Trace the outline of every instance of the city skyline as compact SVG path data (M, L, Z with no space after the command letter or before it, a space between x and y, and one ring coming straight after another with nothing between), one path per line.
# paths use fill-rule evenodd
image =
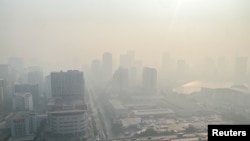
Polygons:
M147 141L178 141L182 140L193 141L207 141L211 138L210 133L214 137L225 135L234 136L241 133L243 138L249 137L245 127L249 127L250 119L250 6L249 0L120 0L37 0L0 0L0 127L0 140L7 141ZM239 125L243 124L245 128L239 129ZM222 129L222 125L228 126Z

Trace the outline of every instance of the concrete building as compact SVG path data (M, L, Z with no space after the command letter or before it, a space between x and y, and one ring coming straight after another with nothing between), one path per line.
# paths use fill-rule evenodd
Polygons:
M145 67L143 70L142 83L142 87L144 91L144 93L152 94L156 94L157 92L157 72L155 68L153 68Z
M84 93L84 79L83 72L80 72L76 70L69 70L71 71L63 72L52 72L51 75L51 86L52 96L53 98L57 97L74 96L78 96L83 97Z
M11 137L10 141L33 141L35 137L38 127L37 128L36 114L29 112L17 112L10 121L11 133Z
M33 105L35 110L38 106L39 102L39 87L38 85L28 84L16 84L14 87L15 94L16 93L29 93L32 95Z
M15 93L13 99L13 110L18 111L32 111L33 109L33 102L31 93Z
M68 137L72 139L79 140L86 138L87 134L88 122L87 107L83 102L82 100L70 98L59 98L49 104L48 119L49 132L51 136L50 137L54 139L60 139L58 138L63 137L67 138Z

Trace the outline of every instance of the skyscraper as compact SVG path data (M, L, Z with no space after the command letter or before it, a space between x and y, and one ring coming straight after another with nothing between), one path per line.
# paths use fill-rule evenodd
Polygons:
M129 80L128 76L129 78L128 73L128 69L124 68L118 68L118 70L116 70L113 76L113 88L115 91L122 92L126 91L128 88L128 78Z
M102 82L103 78L101 67L101 62L99 60L95 59L96 60L92 60L91 69L91 78L93 78L89 80L91 80L90 82L94 85L100 85L100 82Z
M103 63L102 65L103 70L103 74L104 78L105 81L109 80L112 76L113 63L112 62L112 54L107 52L108 53L104 53L103 56L103 61L102 59Z
M51 85L52 97L73 96L78 96L82 97L84 93L84 79L83 72L80 72L76 70L69 70L71 71L63 72L52 72L51 75Z
M156 93L157 91L157 70L154 68L144 67L143 71L142 82L142 86L144 91L145 89L145 92L152 93Z
M51 88L53 100L49 105L48 116L48 123L50 128L48 137L54 138L56 140L79 140L79 138L85 138L86 134L87 126L88 122L87 111L87 107L84 103L84 82L83 73L76 70L71 70L66 72L52 72L50 76L51 78ZM49 135L56 135L52 136Z

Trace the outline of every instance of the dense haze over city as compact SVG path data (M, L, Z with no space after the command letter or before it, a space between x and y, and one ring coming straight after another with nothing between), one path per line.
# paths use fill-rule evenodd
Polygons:
M76 0L72 1L64 0L48 0L38 1L26 0L22 1L14 0L2 0L0 5L1 11L0 17L1 39L1 61L9 57L18 56L27 59L27 64L40 64L46 68L54 70L61 68L72 68L76 66L80 68L82 64L88 64L93 59L99 59L102 53L108 51L113 54L116 64L118 66L119 55L129 50L134 50L138 59L142 60L143 64L160 67L161 63L161 56L163 52L167 52L176 59L183 59L193 64L205 56L217 57L224 56L231 58L241 55L245 56L249 56L250 32L249 26L250 20L249 1L245 0L238 1L232 0L205 1L193 0L139 0L135 1L131 0L123 1L107 0L103 1L93 0Z
M124 0L4 0L0 0L0 141L122 141L208 141L208 125L215 124L250 124L250 119L250 9L250 0Z

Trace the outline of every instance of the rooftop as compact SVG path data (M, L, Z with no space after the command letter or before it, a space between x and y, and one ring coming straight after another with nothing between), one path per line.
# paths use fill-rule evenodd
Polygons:
M49 110L47 111L52 112L64 111L81 110L87 110L87 106L82 99L73 98L67 97L68 98L61 97L63 98L58 98L53 101L47 105L50 107L48 108Z
M35 114L36 113L31 112L21 111L22 112L18 112L14 114L13 119L17 119L21 118L28 117Z
M29 135L31 136L17 137L11 137L9 141L33 141L35 137L34 135Z
M122 110L127 108L118 100L112 99L110 100L109 101L113 107L117 110Z
M160 108L158 109L154 109L140 110L134 110L133 113L138 116L153 115L161 115L168 114L172 114L175 112L170 109L166 109Z

